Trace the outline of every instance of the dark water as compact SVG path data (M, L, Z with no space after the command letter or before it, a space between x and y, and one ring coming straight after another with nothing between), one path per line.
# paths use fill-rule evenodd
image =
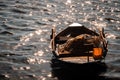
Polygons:
M106 69L107 70L102 69L102 67L99 71L105 70L100 74L96 74L102 77L93 77L97 80L120 80L120 0L0 0L0 80L68 80L77 78L81 79L80 72L78 65L68 65L69 67L72 66L72 69L65 68L63 71L59 69L56 71L52 68L50 64L52 56L49 45L50 41L49 37L51 33L52 26L56 26L57 31L59 31L63 29L73 22L78 22L82 24L87 27L91 28L104 27L105 29L106 35L109 42L108 46L108 50L109 50L105 60ZM61 65L65 66L63 63ZM68 70L65 71L65 69L68 69ZM97 69L99 68L95 68L95 70ZM87 72L86 69L85 72ZM84 76L83 79L85 78Z

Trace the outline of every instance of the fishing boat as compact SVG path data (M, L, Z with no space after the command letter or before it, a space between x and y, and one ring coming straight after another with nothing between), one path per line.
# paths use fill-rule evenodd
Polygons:
M56 60L63 61L61 62L73 63L77 63L81 64L95 62L100 62L104 60L105 60L105 58L107 54L108 49L107 48L108 42L105 37L104 28L101 28L96 30L92 30L88 28L81 24L77 23L73 23L69 25L68 26L68 27L61 31L57 33L55 28L52 28L50 38L51 36L51 51L53 55L53 59Z

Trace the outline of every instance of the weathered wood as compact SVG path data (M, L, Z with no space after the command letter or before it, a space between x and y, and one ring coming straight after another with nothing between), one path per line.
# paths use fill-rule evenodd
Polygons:
M52 43L51 47L52 46L53 53L58 59L63 60L67 60L65 59L70 60L70 58L72 62L73 59L79 60L77 59L75 58L77 57L82 59L84 59L80 57L84 57L88 63L89 62L96 60L100 60L104 57L103 56L107 54L107 43L105 37L103 28L102 30L99 30L99 33L96 33L96 32L89 29L83 26L76 26L74 27L69 27L65 29L56 35L55 34L55 29L52 29L52 34L51 39ZM94 54L93 55L94 51L93 53L94 49L93 51L94 48L99 48L103 49L104 53L104 55L102 55L98 58L97 58L93 56Z

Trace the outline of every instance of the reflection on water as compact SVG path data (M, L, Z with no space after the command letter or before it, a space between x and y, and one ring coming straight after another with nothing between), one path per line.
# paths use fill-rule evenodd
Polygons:
M32 40L33 36L37 36L41 35L42 31L43 30L38 30L34 32L33 32L21 37L20 40L19 44L18 44L13 48L15 49L19 47L27 44L30 40L31 38ZM44 41L42 38L39 40Z
M0 0L0 80L33 80L62 80L64 76L74 75L74 77L78 77L81 74L72 74L76 72L75 71L79 73L81 69L79 65L69 65L70 66L74 69L66 68L68 65L62 64L60 65L64 65L65 69L55 70L55 74L60 79L53 78L51 73L51 69L50 62L52 55L49 47L50 41L50 36L52 27L55 26L58 32L62 30L67 27L70 23L74 22L78 22L85 26L89 28L94 29L101 27L105 28L106 36L109 42L108 47L109 49L107 57L106 55L105 65L107 65L107 70L105 70L105 72L100 75L107 77L107 78L103 78L103 80L109 78L112 79L120 78L118 75L120 75L119 67L120 57L119 52L120 54L120 1L118 0ZM82 70L83 72L84 74L84 70Z
M88 79L100 80L102 77L102 79L106 77L101 76L102 73L106 72L107 68L107 65L103 62L99 62L87 63L83 64L71 63L64 62L57 60L51 60L52 62L51 64L53 77L59 78L57 79L60 80L67 80L82 79L80 78L85 79L86 79L90 78Z

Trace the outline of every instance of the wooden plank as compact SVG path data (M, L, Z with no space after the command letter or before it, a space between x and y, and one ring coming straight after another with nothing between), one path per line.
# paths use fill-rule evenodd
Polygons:
M67 57L59 58L59 60L72 63L88 63L87 57L83 56L79 56L75 57ZM89 57L89 62L93 62L96 61L92 58L94 57Z

